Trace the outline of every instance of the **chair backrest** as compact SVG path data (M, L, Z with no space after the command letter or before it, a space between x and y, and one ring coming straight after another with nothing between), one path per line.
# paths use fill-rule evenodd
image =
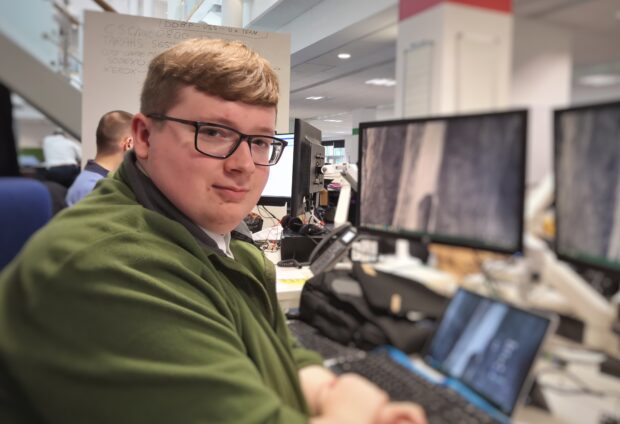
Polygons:
M0 178L0 271L14 258L31 235L49 221L52 216L52 200L49 191L44 184L36 180L25 178Z

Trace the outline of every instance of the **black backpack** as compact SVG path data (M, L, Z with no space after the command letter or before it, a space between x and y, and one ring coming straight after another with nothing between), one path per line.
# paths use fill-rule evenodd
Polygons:
M351 271L336 270L316 275L305 284L301 295L300 306L300 318L317 329L326 336L344 345L353 345L360 349L369 350L381 345L389 344L407 353L420 352L434 329L436 320L441 316L447 299L432 291L422 284L400 277L375 271L362 264L356 263Z

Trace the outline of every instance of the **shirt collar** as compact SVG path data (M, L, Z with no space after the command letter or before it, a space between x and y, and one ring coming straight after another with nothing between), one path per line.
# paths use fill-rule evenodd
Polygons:
M103 167L93 160L88 160L84 170L96 173L104 177L108 175L109 171Z

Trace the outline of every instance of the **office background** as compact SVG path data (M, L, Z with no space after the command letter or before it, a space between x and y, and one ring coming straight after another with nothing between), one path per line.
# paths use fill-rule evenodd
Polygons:
M528 157L528 184L539 182L551 169L552 147L551 110L558 107L620 98L620 44L613 42L620 37L620 2L616 0L504 0L494 1L472 0L422 1L414 0L380 0L369 2L346 0L219 0L215 1L151 0L27 0L19 2L5 2L0 8L0 45L3 56L13 58L0 66L0 80L14 79L17 72L20 87L12 84L24 97L14 96L16 123L20 148L39 147L43 136L59 124L79 136L81 85L81 64L84 48L81 35L84 10L102 10L109 7L120 13L211 24L291 34L290 118L301 118L320 128L327 139L345 139L348 157L352 162L357 156L357 129L360 122L430 114L445 114L526 106L531 112ZM12 49L16 46L52 71L56 79L40 75L31 66L23 67ZM493 90L484 88L487 75L496 75ZM489 63L486 73L472 63Z

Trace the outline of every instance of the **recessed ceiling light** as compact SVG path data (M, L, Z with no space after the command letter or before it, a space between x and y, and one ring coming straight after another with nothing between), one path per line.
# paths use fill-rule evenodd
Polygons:
M335 119L324 119L324 122L328 122L339 123L343 122L343 120Z
M310 96L305 98L308 100L319 100L325 98L322 96Z
M591 74L583 76L578 79L579 84L586 86L595 87L605 87L615 85L620 83L620 74Z
M338 56L338 58L343 59L349 59L351 56L351 54L347 53L339 53Z
M396 81L394 79L384 78L376 78L365 81L366 84L379 86L383 86L390 87L396 85Z

